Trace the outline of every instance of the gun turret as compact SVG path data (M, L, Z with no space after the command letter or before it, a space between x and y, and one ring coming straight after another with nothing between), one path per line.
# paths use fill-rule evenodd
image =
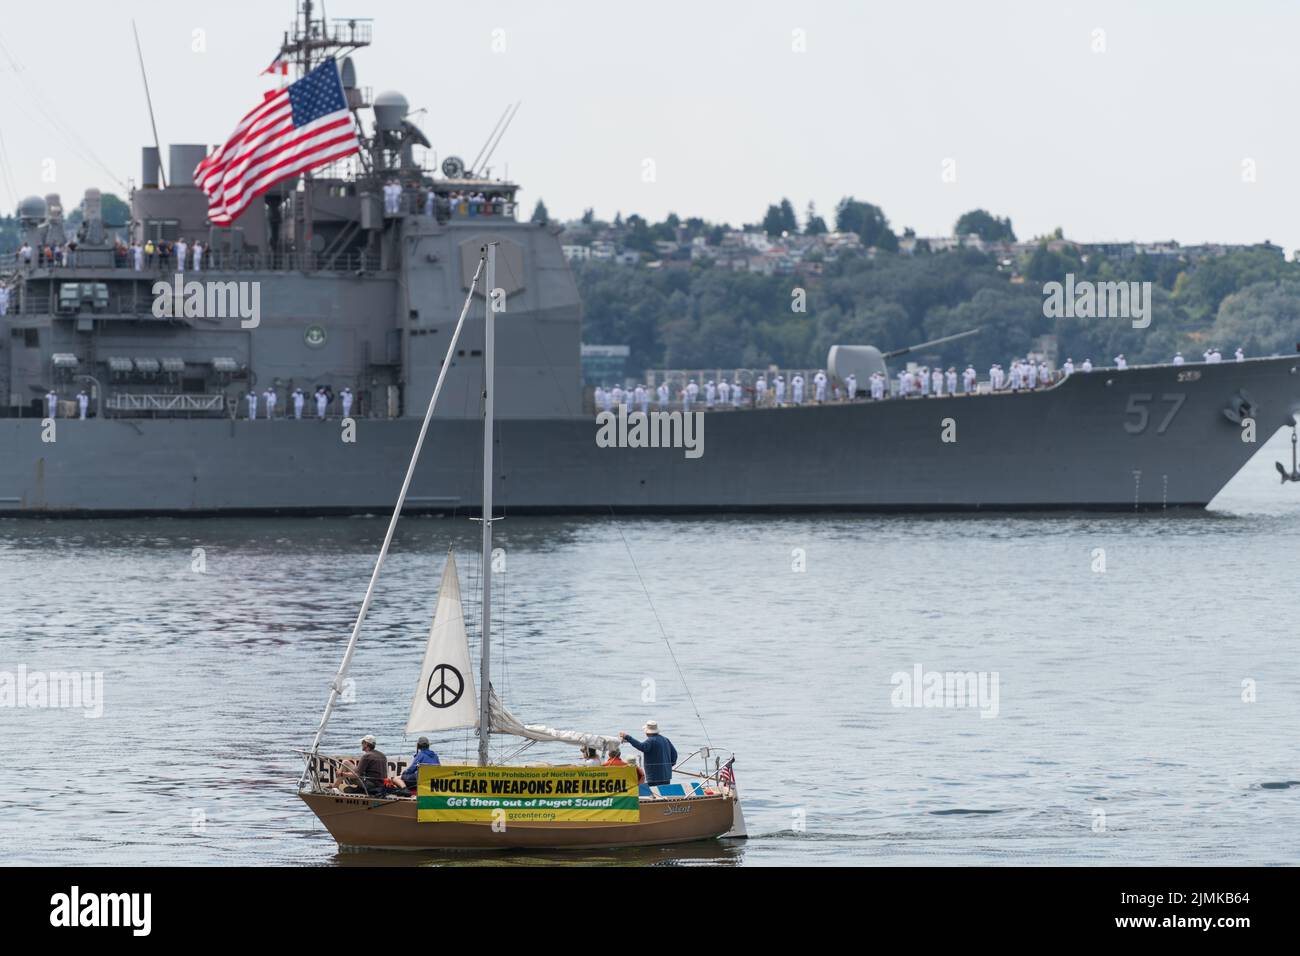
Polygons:
M977 334L982 330L979 326L973 329L910 346L903 348L882 353L883 358L888 359L902 356L912 352L962 339Z

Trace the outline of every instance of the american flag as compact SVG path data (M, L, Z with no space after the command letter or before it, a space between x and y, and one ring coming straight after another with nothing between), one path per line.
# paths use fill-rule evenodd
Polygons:
M278 74L282 76L287 76L288 72L289 64L288 60L283 59L281 53L277 55L266 69L262 71L262 75L273 74Z
M735 786L735 776L733 766L735 758L733 756L722 768L719 773L719 782L734 790Z
M279 182L307 170L358 152L360 145L351 114L348 109L336 62L331 59L280 91L272 92L242 119L225 145L204 159L194 170L194 181L209 197L209 220L215 225L230 225L254 199Z

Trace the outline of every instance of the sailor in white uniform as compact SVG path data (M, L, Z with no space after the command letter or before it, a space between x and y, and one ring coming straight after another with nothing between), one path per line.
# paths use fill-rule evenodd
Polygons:
M1091 372L1093 368L1090 358L1086 358L1082 364L1081 368L1082 372L1087 373Z
M744 400L744 391L742 386L738 379L732 381L732 400L734 408L740 408Z
M846 397L849 402L855 400L857 392L857 381L855 373L849 373L846 379Z
M1124 370L1127 366L1127 361L1122 353L1115 357L1114 361L1115 361L1117 369Z
M726 379L722 379L718 384L718 399L720 404L725 406L730 404L731 389L730 385Z
M316 391L315 396L318 418L323 420L325 418L328 401L328 396L323 387Z
M1239 347L1235 351L1235 361L1239 362L1243 362L1245 359L1243 348Z
M804 379L802 375L796 374L791 381L793 403L796 405L802 404L804 391Z
M1222 355L1217 348L1212 349L1211 355L1209 361L1213 364L1222 362Z
M883 400L885 396L885 391L886 383L883 373L877 372L872 374L871 389L871 393L873 400Z
M51 390L46 394L47 417L52 419L57 417L57 395L55 391Z
M1184 364L1185 360L1181 352L1179 351L1174 355L1172 362L1173 365L1180 366Z
M265 403L266 413L266 419L273 419L277 399L276 391L269 386L263 394L263 399Z
M1031 361L1027 363L1026 373L1027 375L1027 387L1032 390L1038 387L1038 367Z
M707 380L705 387L706 406L710 409L714 408L717 395L717 390L715 384L712 380Z
M775 401L778 406L782 406L785 404L786 384L783 375L778 374L774 383Z
M687 386L687 390L690 402L695 402L698 398L700 387L694 380L690 380Z
M932 393L936 396L942 396L944 392L944 374L942 368L935 368L931 374L931 379Z
M294 417L299 420L301 419L305 402L305 398L301 388L296 388L293 393L293 399Z
M976 370L969 363L962 376L964 393L969 394L975 391L977 376Z
M1045 360L1039 364L1039 381L1043 387L1047 387L1051 380L1051 371Z
M201 271L202 258L204 250L201 242L196 240L193 247L193 268L196 273Z
M955 367L950 367L945 374L946 393L954 396L957 392L957 373Z
M815 391L815 400L819 403L825 402L826 396L826 390L827 378L823 370L819 370L813 378L813 382Z
M658 400L658 405L662 408L668 406L670 399L670 392L669 387L666 382L657 386L656 392Z
M765 377L760 374L755 383L755 406L762 406L766 404L767 382Z
M343 387L341 394L343 416L346 418L351 416L351 411L354 397L350 387Z
M1068 357L1065 363L1063 369L1066 376L1073 374L1074 370L1074 365L1071 357Z
M143 247L137 242L132 245L131 250L133 262L134 271L141 271L143 266Z
M183 272L185 268L188 246L182 237L176 241L174 247L176 258L176 267L178 272Z
M989 379L991 387L994 391L1000 388L999 370L996 363L991 365L989 371Z
M930 391L931 379L930 379L928 367L923 366L917 373L920 394L924 397L928 397Z
M84 421L87 417L89 400L89 396L84 390L78 391L77 399L79 410L79 418Z
M905 398L909 396L910 392L911 377L908 371L904 369L897 372L899 397Z
M248 408L248 420L256 420L257 416L258 394L254 391L250 390L246 397Z

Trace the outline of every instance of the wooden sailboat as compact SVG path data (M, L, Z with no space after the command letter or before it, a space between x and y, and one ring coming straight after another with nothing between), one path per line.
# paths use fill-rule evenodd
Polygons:
M687 775L688 783L654 787L637 785L634 768L491 764L488 746L491 734L510 735L527 742L554 741L606 750L618 744L617 738L520 723L491 689L490 674L494 356L494 312L503 307L495 284L496 243L485 245L439 376L369 585L300 779L299 794L342 848L441 849L573 849L655 845L746 835L733 774L708 766L709 750L703 750L703 772ZM321 741L346 676L446 373L484 270L486 274L484 419L482 541L482 636L478 691L474 685L454 555L448 555L419 682L408 719L408 734L476 726L478 733L478 764L421 768L417 796L387 797L343 794L332 786L337 759L320 754Z

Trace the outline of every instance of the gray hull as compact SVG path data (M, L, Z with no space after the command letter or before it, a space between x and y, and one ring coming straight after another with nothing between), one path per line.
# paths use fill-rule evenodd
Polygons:
M680 448L599 448L593 419L508 420L497 423L497 507L508 512L796 510L816 509L929 510L1204 507L1300 406L1300 355L1215 365L1157 366L1076 374L1048 391L706 413L703 456L690 460ZM0 420L0 513L33 515L383 512L392 508L419 428L418 419L358 420L355 444L342 442L339 421L153 420L58 420L55 442L43 443L38 419ZM446 512L478 506L481 424L473 419L434 420L411 491L407 510ZM1249 444L1223 410L1243 394L1254 406L1258 441ZM952 419L957 441L942 442L945 419Z

